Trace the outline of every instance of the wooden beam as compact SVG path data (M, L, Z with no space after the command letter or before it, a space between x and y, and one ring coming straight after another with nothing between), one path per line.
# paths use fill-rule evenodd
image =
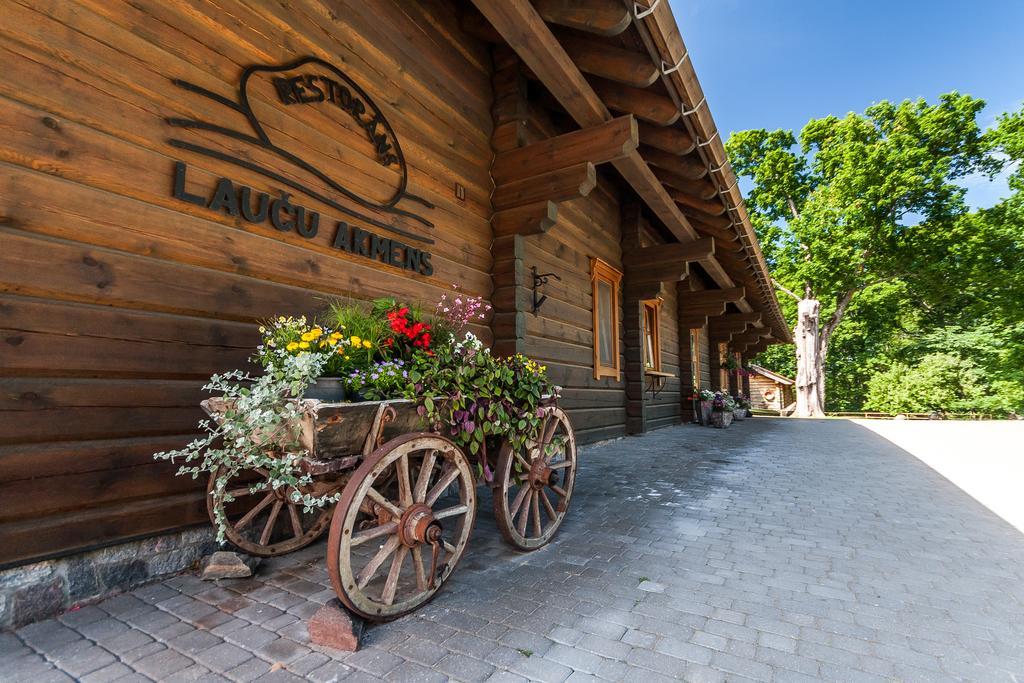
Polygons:
M717 188L708 179L690 179L654 165L652 169L657 178L669 187L694 197L707 200L715 198L718 194ZM641 144L644 138L641 131Z
M626 269L660 265L666 263L684 263L709 258L715 254L715 246L712 238L704 238L691 242L656 245L623 252L623 264Z
M497 186L586 162L595 164L605 163L621 158L638 146L638 132L635 119L630 114L600 124L547 139L499 154L495 158L490 172Z
M607 107L568 56L536 10L527 0L504 0L498 3L487 0L473 0L474 4L502 36L508 44L558 101L581 128L596 125L612 118ZM697 238L697 234L638 151L634 150L624 158L613 162L614 166L642 200L680 242L692 241ZM701 263L703 268L719 287L731 287L732 279L713 258ZM746 300L736 303L742 310L751 310Z
M601 36L614 36L623 32L631 23L630 11L623 3L615 0L538 0L535 4L536 10L545 21Z
M653 283L678 282L685 280L689 273L688 262L682 262L654 264L650 266L627 271L625 279L628 286L640 286Z
M492 203L496 211L532 204L546 200L557 202L587 196L596 185L596 169L592 163L586 162L529 178L496 187L492 197Z
M614 46L608 41L590 39L565 32L560 32L555 35L579 69L584 73L635 88L648 88L660 75L658 67L646 53L640 53Z
M708 175L708 169L699 161L687 155L674 155L653 147L641 145L639 150L644 159L653 165L690 180L698 180Z
M717 216L688 207L683 207L683 213L689 217L706 225L723 230L730 230L732 227L732 222L728 216Z
M723 316L723 320L728 321L742 321L753 325L761 324L763 314L759 310L746 313L730 313Z
M679 155L691 153L696 147L696 142L686 131L673 127L663 127L641 121L639 125L640 141L644 144L661 150L671 154Z
M512 235L531 235L544 233L557 223L557 206L553 201L547 200L542 201L513 208L495 212L491 219L491 225L496 237Z
M609 108L616 111L633 114L642 120L661 126L670 126L678 120L681 114L679 106L669 98L651 91L632 87L599 78L589 78L589 82L596 93Z
M714 215L720 215L726 212L726 208L722 203L698 198L684 192L679 191L675 189L670 189L669 194L676 202L686 208L699 210Z
M690 223L696 231L705 235L712 236L722 241L734 242L738 242L738 235L730 229L724 229L710 225L697 219L691 218Z
M733 287L725 289L713 289L693 291L687 295L685 304L687 308L696 308L706 304L720 304L735 303L741 300L745 296L746 292L743 287Z

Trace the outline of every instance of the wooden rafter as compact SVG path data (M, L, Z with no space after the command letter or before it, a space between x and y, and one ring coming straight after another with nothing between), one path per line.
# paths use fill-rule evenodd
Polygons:
M638 134L635 118L627 115L597 125L543 140L498 154L492 166L491 174L497 186L581 163L589 162L593 164L605 163L621 158L637 148Z
M496 187L492 199L495 209L499 211L547 200L558 202L585 196L596 186L596 169L592 163L584 162L522 180L508 183Z
M663 127L644 122L640 122L639 126L640 140L642 144L653 147L668 153L677 155L688 154L696 148L696 142L686 131L675 127Z
M536 10L545 21L567 27L602 36L613 36L623 32L631 23L630 11L623 3L616 0L536 0Z
M472 0L476 6L529 68L554 96L570 116L582 127L596 125L611 118L608 108L586 80L546 25L541 15L527 0L505 0L501 3L487 0ZM627 156L613 163L620 174L668 229L681 243L697 239L697 234L651 170L637 149ZM730 287L734 282L713 258L701 264L715 283L721 287ZM742 310L753 310L747 301L740 301L735 304Z
M591 86L607 107L618 112L630 113L643 120L656 125L669 126L678 121L681 114L679 107L669 98L646 89L631 87L603 79L593 77L588 80Z

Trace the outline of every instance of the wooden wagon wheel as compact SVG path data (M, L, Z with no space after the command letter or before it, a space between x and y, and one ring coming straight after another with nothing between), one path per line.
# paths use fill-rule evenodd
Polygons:
M577 466L577 450L574 433L568 417L559 407L547 408L539 432L539 437L527 443L524 454L507 443L501 448L496 475L496 485L493 491L493 503L499 529L506 541L521 550L535 550L549 542L565 518L573 490Z
M273 491L268 481L268 471L261 469L241 471L228 481L223 489L235 499L225 505L224 497L216 494L215 483L221 471L219 467L211 473L207 491L207 507L212 523L217 524L218 511L222 511L227 521L225 536L232 544L252 555L266 557L288 553L309 545L324 533L329 525L332 508L328 506L305 513L302 504L291 502L292 488L286 486ZM311 487L300 489L300 493L309 493L318 497L338 489L338 483L315 480Z
M449 576L465 551L476 513L475 481L470 463L462 451L448 439L428 433L413 433L396 437L375 450L353 474L334 513L329 535L327 565L332 584L341 601L352 611L367 619L388 620L407 614L431 599ZM384 487L391 475L395 475L396 485Z

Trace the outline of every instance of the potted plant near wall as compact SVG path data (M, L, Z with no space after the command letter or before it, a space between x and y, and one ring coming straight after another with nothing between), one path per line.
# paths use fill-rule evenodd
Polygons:
M735 404L731 396L720 392L716 392L713 397L712 402L711 423L714 427L722 429L726 428L733 422Z
M735 420L742 420L747 417L750 404L749 400L742 394L738 394L732 398L735 404L734 415Z
M701 389L694 396L696 420L699 424L706 426L711 424L712 402L714 397L714 393L707 389Z

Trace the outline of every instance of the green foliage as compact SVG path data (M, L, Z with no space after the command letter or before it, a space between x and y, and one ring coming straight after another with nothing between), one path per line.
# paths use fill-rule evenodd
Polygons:
M434 355L419 355L409 376L413 383L412 395L418 396L429 423L441 433L450 436L458 445L475 454L500 440L508 440L513 447L521 449L538 433L542 413L539 409L542 396L554 394L557 390L546 378L546 368L519 354L508 358L496 358L473 334L467 333L464 340L450 346L438 348Z
M325 354L306 353L297 355L287 354L263 367L264 374L254 378L237 370L213 376L203 390L220 393L222 409L215 420L204 420L199 423L204 434L181 449L153 454L154 458L182 463L176 474L196 477L218 473L211 496L222 504L215 505L218 542L224 543L227 523L223 508L235 498L226 490L226 484L245 470L263 469L268 476L250 488L252 492L270 489L288 491L293 502L304 504L306 510L336 502L337 495L314 496L300 493L299 489L308 486L313 479L299 468L299 458L309 455L300 442L302 403L295 400L322 372L326 358Z
M933 353L925 356L913 367L898 363L886 370L873 375L868 382L867 398L865 405L866 409L889 413L945 411L956 412L967 412L977 409L978 399L982 396L984 379L981 370L971 361L950 353Z
M727 146L736 171L755 181L747 203L774 277L789 289L821 299L823 323L836 322L832 317L844 295L851 298L841 325L834 326L825 363L828 411L895 406L902 410L964 409L1000 413L1024 409L1024 171L1017 165L1010 180L1014 193L995 207L969 213L958 181L974 172L990 173L1024 160L1024 110L999 116L997 127L983 133L975 121L984 103L965 95L950 92L933 105L922 101L882 102L859 114L811 120L798 137L787 131L750 130L733 135ZM788 376L795 376L791 346L776 346L761 354L755 362ZM795 301L782 296L783 312L794 321Z

